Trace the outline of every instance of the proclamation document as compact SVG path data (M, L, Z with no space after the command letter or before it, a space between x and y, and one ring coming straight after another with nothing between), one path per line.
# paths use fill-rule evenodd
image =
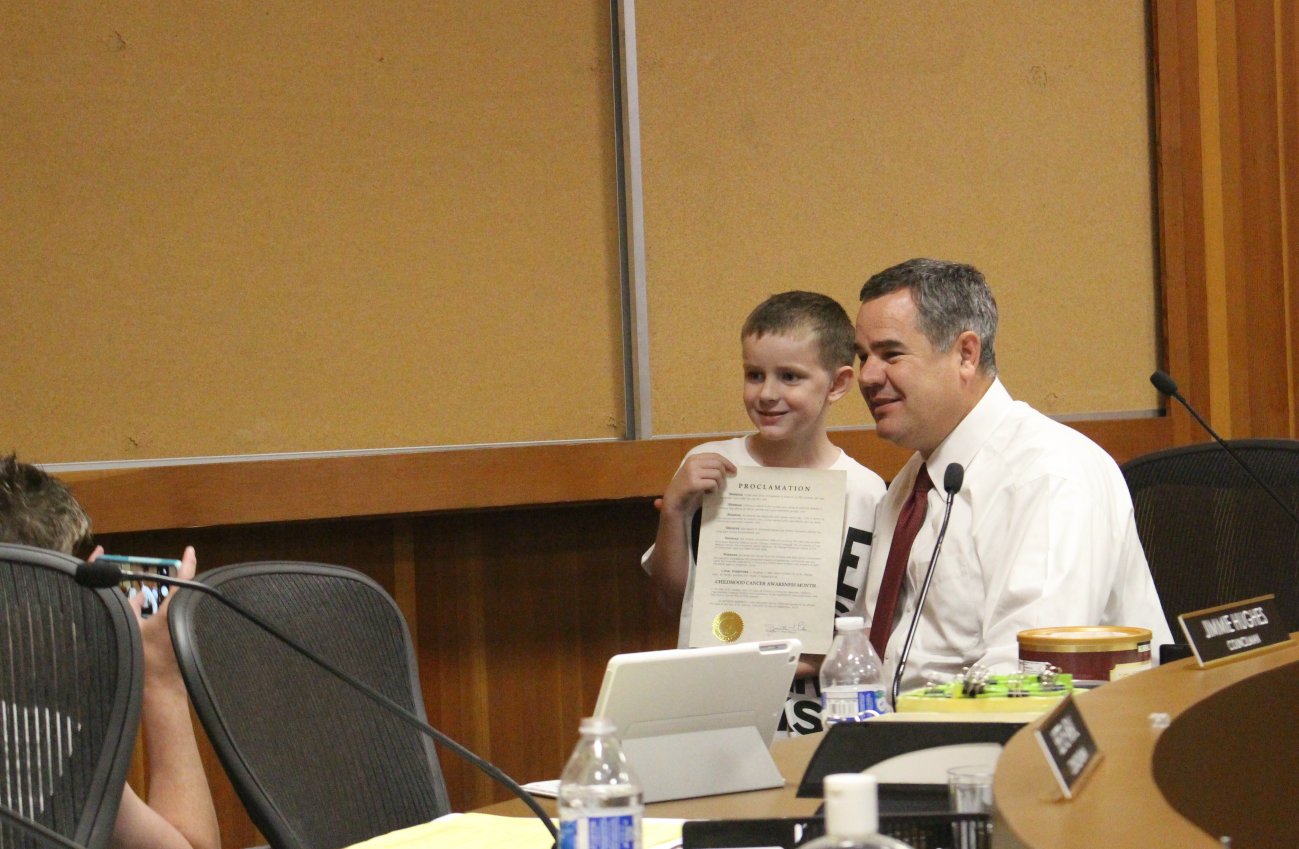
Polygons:
M807 653L822 654L829 650L834 630L835 602L846 502L846 474L843 470L743 467L726 479L719 491L705 495L695 575L689 646L696 647L797 637Z

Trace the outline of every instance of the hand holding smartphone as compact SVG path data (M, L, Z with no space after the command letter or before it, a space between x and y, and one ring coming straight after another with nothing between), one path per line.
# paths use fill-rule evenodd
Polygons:
M174 559L124 555L101 554L97 559L106 562L132 567L132 571L157 574L167 577L175 577L181 566L181 561ZM148 581L132 581L122 585L129 598L134 598L137 593L143 593L144 598L141 610L141 618L148 618L156 612L169 591L169 587Z

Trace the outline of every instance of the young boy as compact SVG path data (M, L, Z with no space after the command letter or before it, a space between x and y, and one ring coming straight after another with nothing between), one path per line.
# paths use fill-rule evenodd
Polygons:
M674 609L680 603L679 648L689 644L699 509L704 493L713 492L739 466L840 469L847 473L846 530L838 570L837 613L846 613L857 599L868 560L876 506L886 489L881 478L846 455L829 440L824 423L830 407L853 387L854 327L842 305L823 295L793 290L770 297L750 313L741 330L745 408L757 431L749 436L699 445L689 451L663 495L656 542L641 560L664 604ZM796 734L821 730L818 674L821 656L803 655L780 726Z

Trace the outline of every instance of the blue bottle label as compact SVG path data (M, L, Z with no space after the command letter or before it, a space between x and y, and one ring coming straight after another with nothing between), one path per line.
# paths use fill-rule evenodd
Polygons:
M822 697L824 722L831 724L842 722L855 722L877 717L889 711L883 690L870 687L863 687L851 685L839 685L823 689Z
M580 816L560 821L559 849L640 849L639 832L639 815L631 810L599 816Z
M858 716L863 719L881 716L889 710L884 699L884 694L882 690L863 690L858 692Z

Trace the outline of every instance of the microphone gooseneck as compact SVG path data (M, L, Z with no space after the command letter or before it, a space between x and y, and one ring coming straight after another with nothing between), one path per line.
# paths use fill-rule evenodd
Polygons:
M944 514L924 580L921 587L896 670L893 677L891 688L891 701L895 710L902 676L907 662L914 638L948 525L955 497L963 485L964 469L960 463L950 463L946 468L944 475L944 489L946 496Z
M127 572L112 564L95 561L79 564L75 573L75 580L84 586L95 588L112 587L124 581L145 581L196 590L212 597L220 603L311 662L333 675L399 719L448 748L520 798L543 823L552 836L557 838L557 831L549 816L536 800L501 770L382 694L298 643L261 618L216 589L200 582L159 575Z
M1299 525L1299 515L1248 465L1190 404L1188 400L1179 392L1176 382L1165 372L1156 370L1150 377L1150 381L1161 394L1173 398L1183 405L1197 422L1250 478L1271 497L1274 502L1287 514L1292 521Z

